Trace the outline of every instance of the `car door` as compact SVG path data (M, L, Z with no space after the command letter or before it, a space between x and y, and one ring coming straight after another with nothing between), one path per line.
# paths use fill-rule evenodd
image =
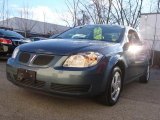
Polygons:
M133 32L135 40L133 44L134 44L139 47L139 51L138 49L137 53L135 53L134 62L135 60L134 65L136 66L137 70L138 74L137 72L137 75L143 74L146 67L146 65L148 61L148 51L147 47L142 41L141 39L140 41L140 38L137 32L135 31Z
M128 68L129 66L130 77L135 77L140 75L144 72L147 60L147 51L145 46L140 39L139 36L136 31L133 30L129 30L128 34L129 46L127 53L127 55L129 64Z

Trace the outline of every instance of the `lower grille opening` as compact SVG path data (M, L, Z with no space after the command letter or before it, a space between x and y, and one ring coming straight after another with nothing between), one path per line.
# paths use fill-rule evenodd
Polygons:
M20 81L20 83L30 86L40 88L44 86L45 84L45 82L36 80L37 81L33 82L28 80L24 80Z
M51 84L50 88L55 91L60 92L75 93L85 93L89 91L90 85L65 85L52 83Z
M18 77L15 76L16 82L20 84L32 87L40 88L44 87L46 82L37 80L33 81L28 79L18 80L16 78Z

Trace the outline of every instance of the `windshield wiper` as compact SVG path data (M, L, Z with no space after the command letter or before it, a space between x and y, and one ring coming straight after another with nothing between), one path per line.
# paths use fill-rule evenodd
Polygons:
M58 36L54 38L53 39L57 38L62 39L64 39L62 37Z
M73 39L87 39L89 38L84 38L78 37L80 38L70 38Z

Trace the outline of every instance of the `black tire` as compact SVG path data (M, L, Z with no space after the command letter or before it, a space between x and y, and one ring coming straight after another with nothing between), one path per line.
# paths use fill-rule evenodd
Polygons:
M139 81L142 83L148 83L150 76L150 65L148 64L143 75L139 78Z
M101 102L102 100L103 104L110 106L112 106L116 104L119 99L120 94L122 89L122 73L121 69L117 66L115 67L114 67L108 81L105 92L103 93L101 97ZM116 95L116 99L113 99L112 92L112 91L115 92L111 89L113 89L112 84L113 80L116 81L112 78L114 78L115 74L117 74L117 71L119 73L120 77L120 89L118 95L117 97Z

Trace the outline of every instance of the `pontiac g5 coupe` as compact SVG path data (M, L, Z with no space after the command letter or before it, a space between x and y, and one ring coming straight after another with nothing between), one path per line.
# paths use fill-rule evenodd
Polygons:
M20 46L15 49L13 54L11 58L7 62L6 72L8 80L16 85L29 88L32 88L36 90L43 91L55 94L63 95L82 96L82 95L89 96L100 96L101 100L107 105L113 106L118 100L124 84L129 82L138 78L141 82L146 83L148 82L150 74L149 59L149 54L148 50L144 44L140 39L136 31L132 28L123 26L113 25L86 25L84 26L76 27L69 30L59 35L54 39L25 44Z

